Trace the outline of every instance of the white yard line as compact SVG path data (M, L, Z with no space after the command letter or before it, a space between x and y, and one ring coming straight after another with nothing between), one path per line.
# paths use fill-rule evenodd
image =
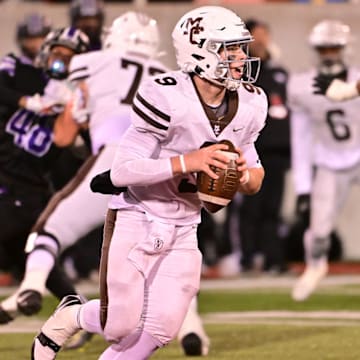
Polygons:
M243 324L275 324L323 326L360 326L360 311L282 311L247 311L245 312L222 312L205 314L202 316L205 324L224 324L228 323ZM0 333L36 333L41 327L44 321L37 319L18 318L14 322L0 327Z
M255 311L233 312L222 312L205 314L203 318L212 319L219 319L224 322L241 320L266 319L282 319L287 320L297 319L320 320L347 320L360 321L360 311L295 311L281 310L279 311Z
M213 280L205 279L201 281L201 289L208 290L213 290L220 289L224 290L233 289L265 289L263 290L275 288L291 289L296 280L295 276L288 275L280 276L268 276L262 275L258 276L252 275L243 275L235 278L223 279L217 279ZM359 285L360 290L360 275L331 275L322 280L319 288L333 287L331 286ZM85 295L92 295L97 293L99 288L97 283L90 281L83 281L75 286L79 292ZM16 287L0 287L0 296L7 296L13 293L16 289Z
M211 290L214 289L257 289L280 288L289 289L293 287L297 277L288 275L286 276L280 276L276 277L266 276L254 276L238 277L231 279L202 280L201 285L201 289ZM323 279L320 285L321 287L351 285L360 285L360 275L331 275Z
M36 319L19 318L14 321L6 325L0 325L0 333L35 333L40 329L44 322L44 320Z
M203 315L205 323L228 323L251 324L278 324L301 325L342 326L360 326L360 311L251 311L241 312L211 313ZM294 276L267 277L243 276L232 279L210 280L203 280L201 283L201 289L208 290L229 290L233 289L250 290L285 289L291 289L295 280ZM22 317L7 325L0 325L0 333L36 333L42 325L45 320L40 320L35 317L31 318ZM320 287L320 290L330 289L334 286L359 285L360 292L360 275L332 275L324 279ZM98 285L93 282L85 281L77 285L77 289L83 294L88 295L97 293L98 289ZM0 287L0 296L7 296L15 291L16 287ZM358 293L357 289L349 289L353 294ZM347 293L346 289L343 290Z

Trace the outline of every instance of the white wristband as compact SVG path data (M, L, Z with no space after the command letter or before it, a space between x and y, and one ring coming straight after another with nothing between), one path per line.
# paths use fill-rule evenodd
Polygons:
M250 178L250 172L248 170L244 170L246 171L243 174L243 175L240 180L240 184L243 185L247 184L249 182Z
M185 163L184 156L182 153L179 157L181 168L183 174L185 174L187 172Z

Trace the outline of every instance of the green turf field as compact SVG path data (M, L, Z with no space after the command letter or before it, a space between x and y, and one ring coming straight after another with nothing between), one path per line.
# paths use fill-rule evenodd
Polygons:
M291 300L288 289L232 290L203 290L200 296L200 310L204 318L206 329L211 339L211 350L207 359L223 360L228 359L265 360L360 360L360 288L355 286L338 286L320 291L309 300L302 303L295 303ZM15 360L30 359L30 346L35 332L25 333L6 333L5 327L0 327L0 360ZM97 336L81 350L61 352L57 359L95 360L106 346L102 339ZM179 344L175 342L169 346L157 352L153 359L173 360L184 359ZM53 298L46 298L40 316L45 319L58 302ZM21 325L25 318L15 320L14 324ZM309 313L317 313L317 318L307 318ZM271 316L265 316L272 310ZM282 316L286 310L286 316Z

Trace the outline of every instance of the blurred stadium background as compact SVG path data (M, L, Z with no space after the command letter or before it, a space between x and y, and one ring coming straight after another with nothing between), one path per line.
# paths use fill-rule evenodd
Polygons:
M301 1L286 1L230 0L226 1L218 0L179 0L166 1L160 0L122 0L117 1L105 1L105 25L110 25L115 18L125 11L136 9L144 11L158 20L162 38L163 62L172 68L176 67L175 58L172 48L171 33L174 25L179 17L191 8L201 5L224 5L236 11L243 19L252 18L262 19L270 25L272 36L278 50L279 61L291 72L303 70L314 64L314 58L307 41L310 30L318 22L325 19L336 19L342 21L350 26L353 36L352 43L347 50L348 64L360 65L360 24L358 20L360 13L360 1L327 1L323 0ZM68 11L69 7L69 1L42 1L4 0L0 3L0 30L2 35L0 45L0 54L4 55L10 51L17 51L14 36L17 23L27 14L34 11L38 11L50 18L55 26L63 26L68 25L69 21ZM354 186L339 220L338 229L343 241L343 259L348 260L360 260L360 246L358 246L358 229L356 228L358 215L356 210L360 201L360 189ZM289 178L283 209L285 218L291 218L294 207L294 199L291 179Z
M209 359L281 359L328 359L341 360L360 359L360 350L358 344L360 313L360 276L355 274L331 276L324 281L318 293L305 303L296 305L289 296L294 279L292 274L277 278L253 276L234 280L204 280L200 300L200 310L204 317L213 345ZM142 10L158 20L163 40L164 62L171 67L175 67L175 58L172 50L171 31L178 18L191 8L200 5L225 5L234 10L243 18L253 17L264 20L270 25L273 38L279 50L280 60L290 72L303 70L314 63L307 40L310 29L319 21L325 19L338 19L350 25L354 38L348 54L348 64L360 65L360 3L356 1L262 1L258 0L236 1L173 1L129 0L129 1L106 1L106 24L110 25L113 19L125 11L132 9ZM38 11L50 18L55 26L68 25L68 2L4 0L0 2L0 28L1 34L0 55L17 50L14 37L16 25L27 13ZM52 310L57 302L54 298L48 298L40 319L20 319L7 326L0 327L0 360L27 359L32 338L42 321ZM338 221L338 228L343 240L343 260L360 262L359 225L360 188L355 186ZM104 345L99 339L75 353L62 353L59 359L94 359ZM294 196L289 173L283 211L284 217L291 219L294 209ZM159 359L182 359L179 347L175 344L155 357ZM83 292L91 296L96 294L98 286L86 281ZM0 289L0 297L6 296L13 289L4 287ZM234 345L242 350L234 352Z

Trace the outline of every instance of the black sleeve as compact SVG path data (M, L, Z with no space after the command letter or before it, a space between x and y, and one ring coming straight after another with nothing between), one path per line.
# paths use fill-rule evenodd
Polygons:
M14 107L18 107L18 103L21 97L25 95L24 93L18 91L13 89L12 86L12 78L5 72L0 71L0 105L2 105Z

